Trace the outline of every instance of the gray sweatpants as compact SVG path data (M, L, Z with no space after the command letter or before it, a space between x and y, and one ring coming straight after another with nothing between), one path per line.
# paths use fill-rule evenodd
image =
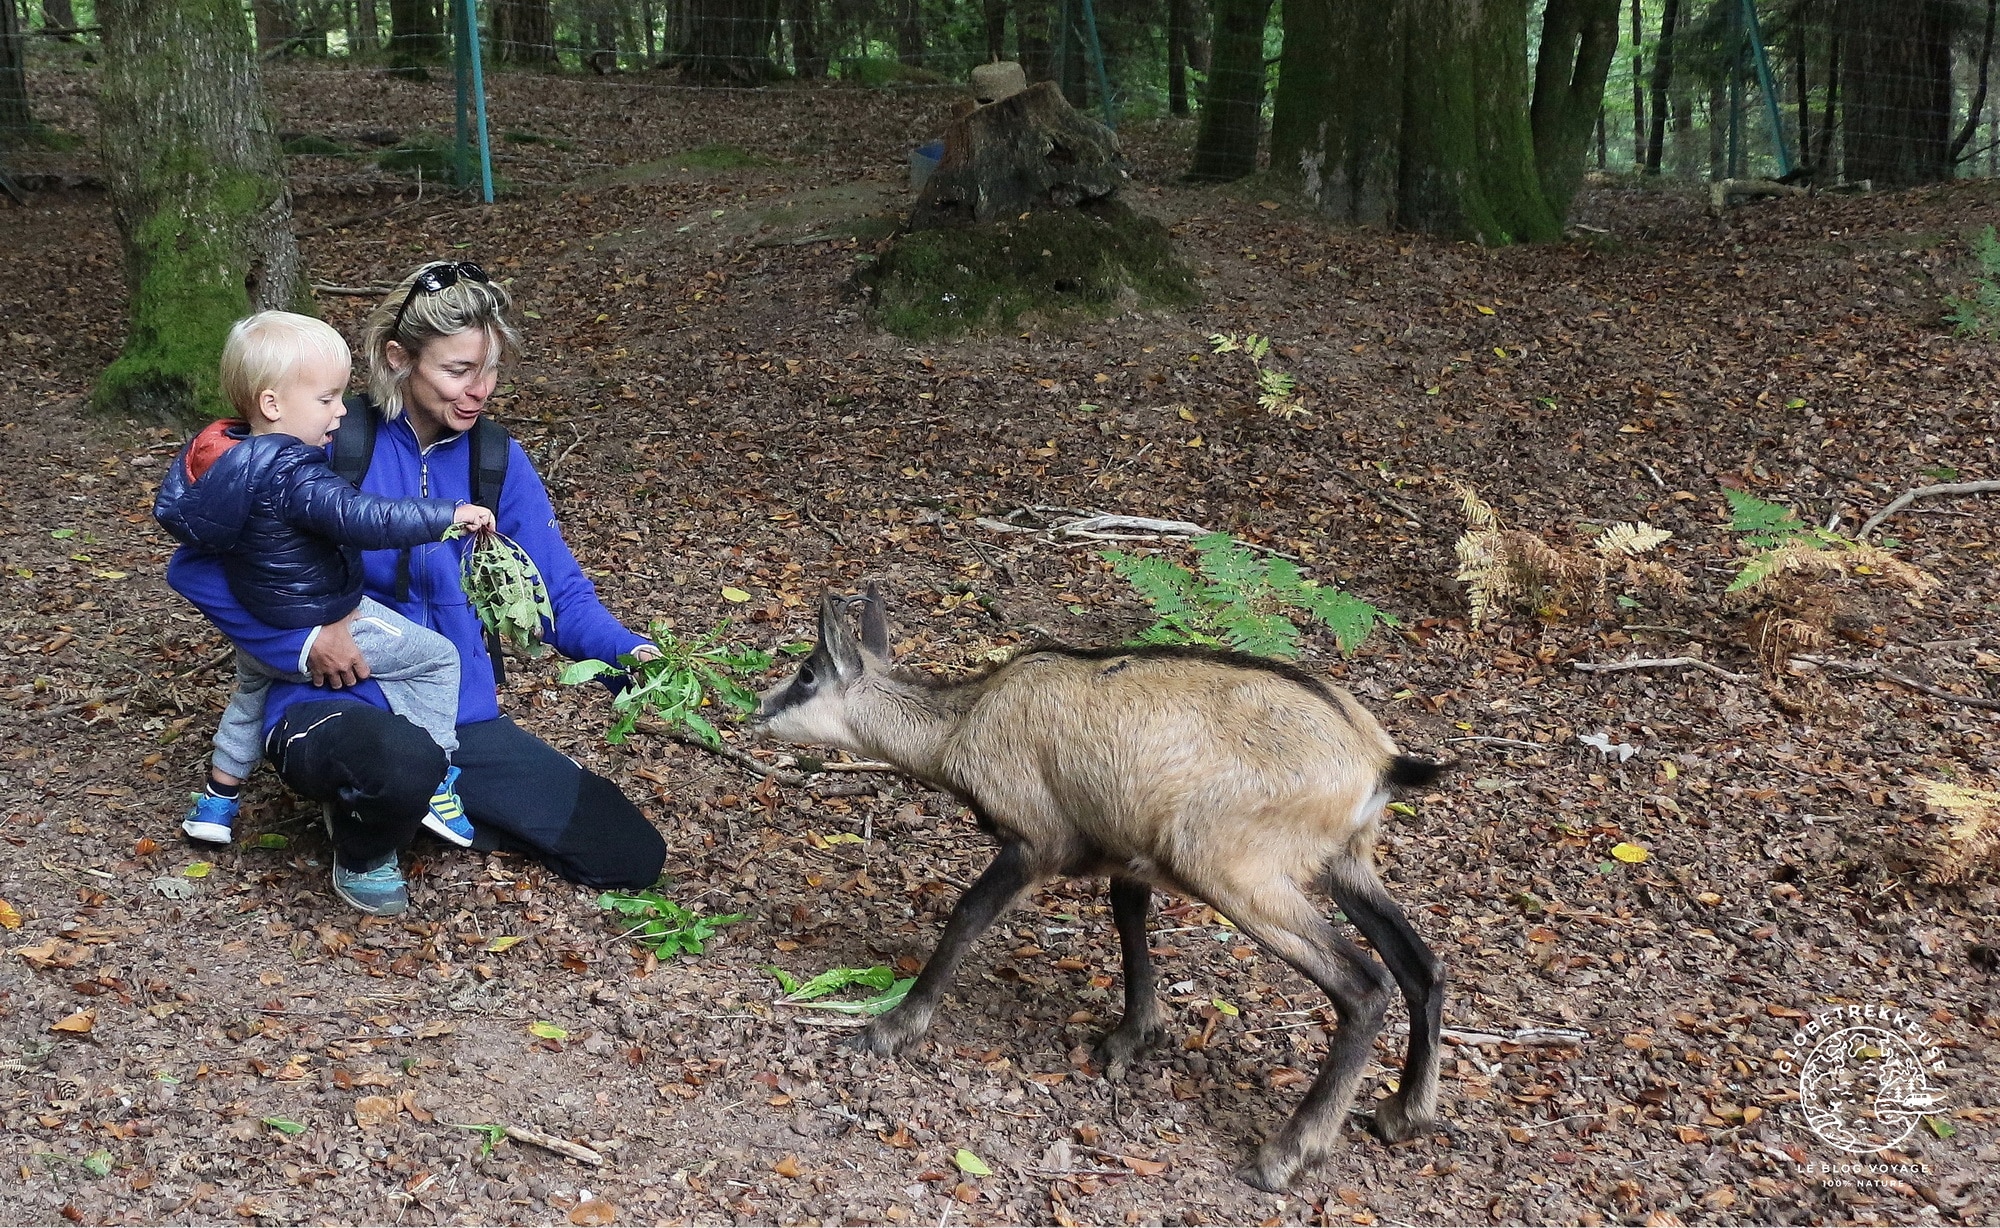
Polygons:
M457 751L456 719L460 680L459 652L451 642L438 632L417 625L390 608L364 597L347 627L393 711L423 728L449 757ZM274 671L241 649L236 652L237 686L213 738L213 766L240 779L251 775L263 758L262 729L266 693L274 677L296 682L308 681L303 675Z

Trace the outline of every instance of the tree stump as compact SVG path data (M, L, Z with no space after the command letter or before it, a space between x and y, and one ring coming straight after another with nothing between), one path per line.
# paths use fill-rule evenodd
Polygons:
M913 231L987 223L1039 209L1072 208L1113 197L1125 181L1124 160L1116 135L1100 123L1074 111L1053 82L1044 82L955 118L946 129L944 154L912 210L909 227Z

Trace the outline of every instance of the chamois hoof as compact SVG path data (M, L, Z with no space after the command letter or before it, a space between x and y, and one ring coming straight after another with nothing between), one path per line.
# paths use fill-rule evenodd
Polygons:
M921 1037L922 1029L908 1030L889 1024L885 1016L845 1039L846 1044L863 1052L885 1058L893 1058Z
M1401 1093L1396 1093L1378 1103L1370 1126L1373 1133L1385 1143L1395 1144L1444 1130L1450 1132L1449 1127L1443 1127L1433 1113L1412 1113Z
M1288 1190L1292 1182L1304 1165L1299 1153L1271 1142L1259 1148L1251 1163L1236 1171L1235 1176L1244 1183L1267 1193L1282 1194Z
M1120 1081L1124 1078L1130 1061L1158 1043L1164 1037L1164 1028L1158 1025L1134 1028L1122 1024L1119 1028L1106 1035L1096 1048L1095 1056L1108 1081Z

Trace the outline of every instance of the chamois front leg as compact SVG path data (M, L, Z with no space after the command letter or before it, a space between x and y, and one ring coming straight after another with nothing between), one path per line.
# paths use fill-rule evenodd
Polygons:
M1155 972L1150 956L1146 925L1151 893L1149 885L1139 880L1113 876L1110 886L1110 901L1121 944L1125 983L1125 1011L1119 1027L1105 1037L1098 1047L1098 1057L1108 1080L1123 1079L1128 1061L1160 1040L1163 1030L1157 994Z
M890 1058L921 1037L928 1027L937 1005L956 970L975 940L1024 892L1040 878L1023 842L1009 841L959 901L948 920L936 949L902 1003L854 1036L850 1043L866 1052Z

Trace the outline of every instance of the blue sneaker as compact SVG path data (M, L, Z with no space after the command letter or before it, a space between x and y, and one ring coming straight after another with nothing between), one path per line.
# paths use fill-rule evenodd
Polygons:
M378 916L396 915L404 912L408 904L407 886L395 853L390 851L364 870L348 870L335 861L332 878L336 894L363 913Z
M191 795L193 804L182 820L182 830L190 839L222 845L231 844L233 821L239 811L239 799L221 797L204 791Z
M429 802L429 809L423 820L423 826L444 840L461 847L469 847L473 841L475 830L466 815L455 786L461 770L452 765Z

